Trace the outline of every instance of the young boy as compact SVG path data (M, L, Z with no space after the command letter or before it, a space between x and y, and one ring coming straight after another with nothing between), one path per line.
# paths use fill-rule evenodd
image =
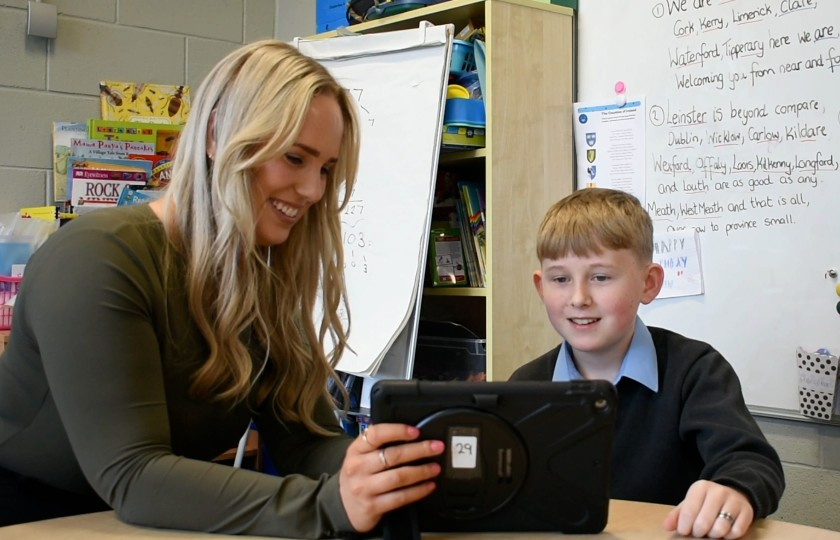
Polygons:
M511 380L549 380L604 379L614 383L619 393L619 410L615 429L612 498L678 505L664 521L664 528L684 535L738 538L746 533L754 519L775 512L784 488L784 475L778 455L766 440L745 405L737 375L721 354L709 345L660 328L648 327L637 317L639 304L648 304L657 296L663 283L664 270L652 260L653 223L637 199L621 191L587 187L557 202L547 213L538 231L537 254L542 267L533 274L534 283L552 324L565 343L516 370Z

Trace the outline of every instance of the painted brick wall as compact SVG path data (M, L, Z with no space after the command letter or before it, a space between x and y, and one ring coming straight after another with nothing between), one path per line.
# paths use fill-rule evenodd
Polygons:
M276 36L276 22L282 19L286 32L296 26L287 13L301 19L306 0L47 0L58 7L58 37L52 40L26 35L27 0L0 0L0 213L17 211L21 207L52 203L51 153L51 127L53 121L82 121L99 116L98 82L105 79L191 85L195 90L212 66L226 54L242 44ZM311 21L301 25L300 35L312 34L314 27L314 6Z

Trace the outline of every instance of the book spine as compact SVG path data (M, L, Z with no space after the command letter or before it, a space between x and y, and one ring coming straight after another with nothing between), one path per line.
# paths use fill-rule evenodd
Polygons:
M73 178L108 180L117 180L139 182L147 182L147 174L144 172L121 171L111 170L87 169L73 168Z
M107 204L116 205L124 187L127 185L145 186L145 182L139 182L112 180L107 180L76 178L73 181L71 202L74 207L79 205L92 204Z
M72 154L77 157L114 157L125 158L130 154L155 154L155 145L150 143L130 141L121 141L98 139L72 139Z
M465 207L463 200L459 199L456 204L459 225L461 230L462 246L464 253L467 270L469 285L472 287L479 287L483 286L478 273L475 249L473 242L471 241L472 235Z

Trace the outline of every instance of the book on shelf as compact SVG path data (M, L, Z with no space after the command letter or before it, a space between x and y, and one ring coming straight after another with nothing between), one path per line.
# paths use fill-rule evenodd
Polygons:
M68 183L67 190L71 204L75 207L80 201L94 202L93 197L105 197L99 202L116 204L119 197L119 192L115 193L113 185L109 187L108 182L130 182L134 184L146 185L153 173L152 161L143 160L106 158L86 158L71 156L68 159Z
M486 230L484 216L483 212L479 212L469 217L469 226L472 238L475 245L478 264L481 276L482 283L486 283Z
M155 142L156 148L155 153L158 155L174 158L175 149L183 127L182 125L172 125L170 126L162 126L157 129Z
M128 184L123 187L117 202L118 206L141 204L153 201L163 195L163 191L148 189L144 189L139 186Z
M53 146L53 195L55 201L63 201L67 200L67 182L68 159L72 152L72 140L75 138L82 138L87 137L88 129L87 123L83 122L73 122L55 121L53 124L52 142Z
M172 157L166 155L130 154L128 157L133 160L144 160L152 162L152 176L148 183L149 187L157 189L161 189L167 186L171 178L172 166L174 162Z
M467 285L468 281L459 229L450 227L432 227L430 234L430 251L429 255L431 282L433 287Z
M470 181L459 181L458 185L462 198L467 205L467 209L471 217L480 215L482 220L484 219L485 204L484 197L484 190L483 186L476 182Z
M172 156L179 137L184 125L116 121L99 119L88 119L88 138L98 140L131 141L155 144L155 154L159 155Z
M78 168L73 170L73 179L81 178L84 179L109 180L115 180L141 182L147 183L148 178L145 172L110 170L88 169Z
M472 287L486 287L485 259L486 255L486 226L484 218L484 190L483 183L465 178L463 171L445 166L438 170L436 182L431 227L450 227L458 229L461 240L468 285Z
M88 120L88 124L89 128L88 137L92 139L99 139L121 141L130 141L156 144L156 138L157 124L97 119L93 118Z
M191 109L191 91L189 85L182 85L104 80L99 83L101 116L105 120L170 124L185 124Z
M475 249L477 265L482 285L486 284L487 277L486 268L486 226L485 203L484 187L477 182L469 181L458 181L458 187L464 204L472 240Z
M151 161L143 159L98 158L88 158L73 156L68 157L68 176L72 177L77 171L84 170L113 171L136 173L142 173L145 178L151 177L153 165Z
M123 141L99 139L79 138L73 138L71 142L71 154L76 157L87 158L106 158L129 159L130 155L134 154L151 155L155 154L155 144L147 142Z
M457 209L458 221L461 232L462 246L464 253L469 281L470 287L484 287L485 285L481 277L481 272L478 266L475 244L471 241L472 235L469 225L469 220L464 202L460 198L457 202Z
M73 192L71 196L71 202L74 212L81 213L91 209L111 207L117 205L124 188L129 185L138 188L146 187L145 180L102 179L84 178L73 178Z

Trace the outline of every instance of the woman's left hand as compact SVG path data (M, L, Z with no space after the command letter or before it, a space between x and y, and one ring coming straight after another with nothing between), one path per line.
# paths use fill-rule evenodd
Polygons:
M663 524L664 528L669 531L676 531L683 536L722 538L732 540L742 537L749 529L754 519L754 511L751 504L745 495L734 489L711 481L701 480L691 485L684 500L668 514Z
M370 426L348 447L339 476L340 494L345 510L352 525L359 532L368 532L377 525L385 513L422 499L434 490L436 484L431 480L440 474L441 468L437 463L413 463L419 460L426 460L444 452L444 443L438 440L416 441L420 433L419 429L410 425L384 423Z

